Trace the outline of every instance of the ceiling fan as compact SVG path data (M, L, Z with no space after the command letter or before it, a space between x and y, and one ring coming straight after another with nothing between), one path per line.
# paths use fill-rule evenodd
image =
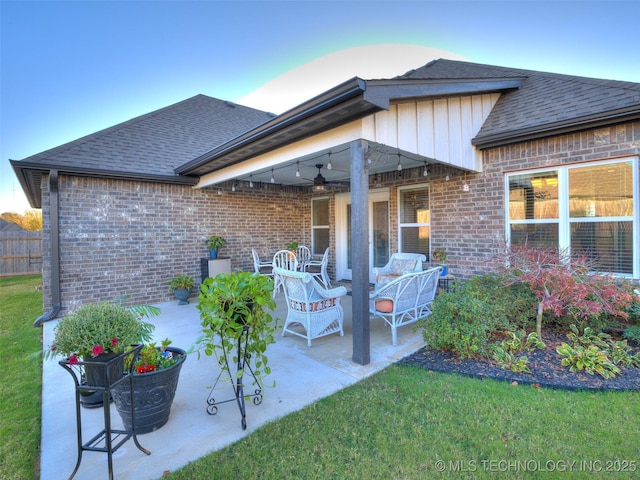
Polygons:
M318 170L318 174L313 180L313 191L323 191L327 189L327 187L331 187L346 188L347 184L344 182L331 181L327 181L323 175L322 176L321 170L324 165L322 164L316 164L315 166Z

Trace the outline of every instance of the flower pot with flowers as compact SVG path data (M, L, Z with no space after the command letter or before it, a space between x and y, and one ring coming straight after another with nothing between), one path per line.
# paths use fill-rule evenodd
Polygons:
M154 343L145 344L134 358L128 357L129 362L134 362L132 383L134 393L133 397L135 413L135 430L137 434L145 434L156 430L164 425L168 420L178 383L180 371L187 356L185 350L175 347L170 347L171 341L167 338L158 346ZM112 392L114 403L126 429L132 429L131 398L129 384L124 382L114 386Z
M54 341L45 353L45 358L61 355L66 358L65 363L70 367L77 366L83 385L101 387L108 386L122 377L124 372L124 358L121 354L131 345L150 340L154 325L145 321L145 317L156 316L159 312L158 307L148 306L125 307L117 303L105 302L84 306L62 318L54 328ZM91 390L83 390L83 406L101 406L101 395L92 395Z

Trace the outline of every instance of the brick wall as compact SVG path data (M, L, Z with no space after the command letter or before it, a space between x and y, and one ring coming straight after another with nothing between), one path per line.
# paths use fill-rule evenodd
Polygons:
M209 256L205 240L212 234L224 236L229 243L220 252L220 256L231 257L233 270L253 270L251 247L256 248L262 255L273 254L275 249L295 239L308 243L308 238L300 238L300 231L309 237L310 207L307 195L294 188L275 188L269 185L252 189L242 187L232 193L228 187L219 196L216 189L199 190L184 186L61 176L59 183L60 248L62 313L87 303L108 300L120 295L129 295L129 303L154 303L174 299L167 286L168 279L181 273L195 276L198 285L201 280L200 259ZM45 312L50 309L50 231L47 185L44 181L43 206L45 256L43 269Z

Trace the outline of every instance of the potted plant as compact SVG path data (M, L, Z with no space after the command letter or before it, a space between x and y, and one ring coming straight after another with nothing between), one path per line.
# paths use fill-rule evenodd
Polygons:
M287 244L286 244L285 248L295 254L297 251L299 244L299 242L297 241L293 241Z
M438 264L442 266L442 269L441 276L446 276L447 274L447 267L445 263L446 262L447 254L445 249L443 248L436 248L433 252L432 257Z
M196 341L197 352L203 348L206 355L215 355L224 378L228 377L234 385L234 389L242 415L242 427L246 428L244 409L243 377L246 367L252 376L259 400L254 399L254 403L260 403L264 377L270 373L266 351L268 345L274 342L275 323L269 311L275 309L276 304L273 298L273 281L270 277L250 272L221 273L214 278L208 278L202 283L198 306L204 334Z
M174 277L169 280L169 290L175 294L179 301L179 305L185 305L189 303L188 300L191 294L192 289L194 285L194 277L186 275L179 275L176 277Z
M208 246L210 255L210 259L217 259L218 255L218 250L226 245L227 241L223 237L214 235L209 237L206 242Z
M167 338L158 346L154 343L148 343L139 351L135 358L129 360L134 362L132 383L134 394L135 424L135 433L140 434L152 432L163 426L168 420L178 383L180 372L188 354L182 349L169 346L172 342ZM128 382L121 382L112 389L114 403L126 429L132 429L131 396Z
M59 355L65 357L69 366L74 366L87 361L91 364L82 365L81 381L85 385L102 387L112 383L122 377L124 370L123 358L115 359L131 345L150 340L154 326L143 319L158 314L160 309L150 306L140 306L128 307L112 302L104 302L96 304L88 304L62 318L54 328L54 340L45 354L45 359ZM102 395L98 392L87 390L82 392L81 402L84 407L102 406ZM94 363L108 363L108 368Z

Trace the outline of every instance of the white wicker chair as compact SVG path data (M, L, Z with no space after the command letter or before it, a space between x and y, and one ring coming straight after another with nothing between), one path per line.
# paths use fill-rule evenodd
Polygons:
M314 260L310 260L305 264L304 271L311 274L315 278L320 280L325 288L331 288L330 280L328 274L327 270L328 262L329 248L327 248L324 253L322 258L320 261Z
M372 269L376 277L376 289L406 273L423 271L422 263L426 261L426 256L422 254L412 253L393 253L387 264L385 266Z
M272 262L274 278L274 291L273 295L274 297L279 290L282 284L282 280L276 273L276 268L295 271L298 271L298 262L295 253L289 250L280 250L275 253Z
M259 273L264 275L273 276L273 263L271 262L261 261L259 255L256 250L252 247L252 254L255 273Z
M423 271L407 273L381 286L374 291L370 293L370 302L369 311L370 315L382 318L391 328L392 338L392 344L397 346L397 328L409 324L414 323L419 319L431 314L431 306L437 290L438 282L442 268L440 266Z
M307 263L311 261L311 252L309 248L305 246L298 246L296 252L296 256L298 263L298 267L299 271L305 271L305 266L306 268Z
M295 271L274 267L274 272L281 280L287 304L288 312L283 328L282 336L288 333L307 339L307 345L311 346L313 339L336 333L344 336L343 325L343 312L339 298L347 294L346 287L338 287L331 289L325 289L308 273Z

